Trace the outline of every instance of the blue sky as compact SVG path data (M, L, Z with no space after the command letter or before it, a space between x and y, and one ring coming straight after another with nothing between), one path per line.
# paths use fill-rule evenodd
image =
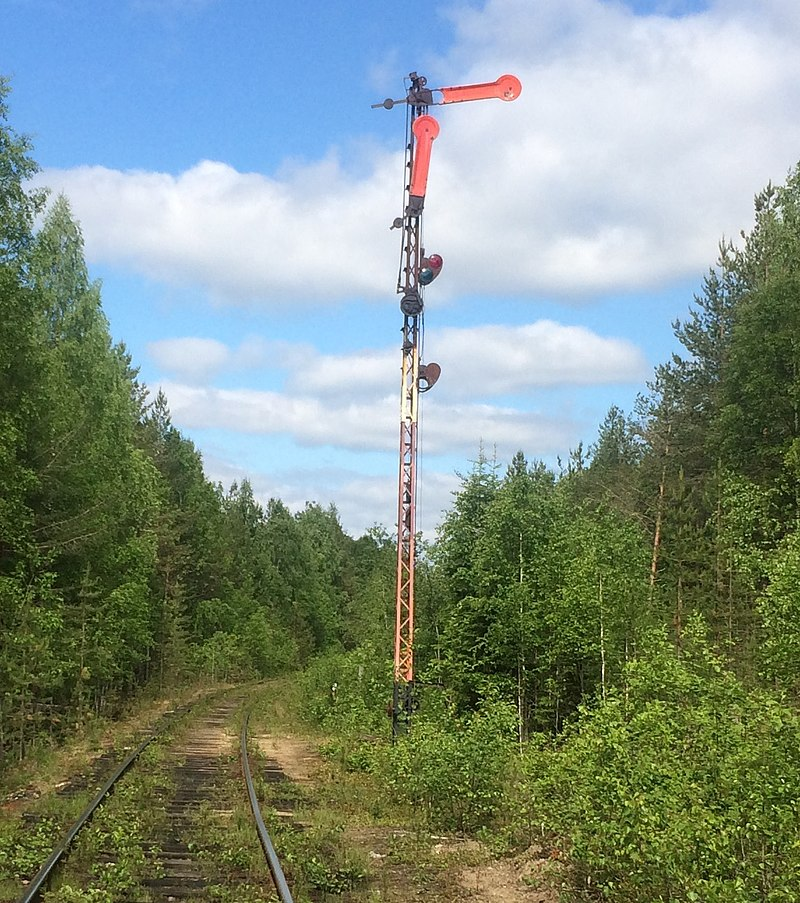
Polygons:
M752 197L770 180L781 183L800 157L800 9L795 0L719 0L705 3L590 0L482 0L428 3L422 13L374 0L288 4L245 0L6 0L0 42L0 73L12 77L11 125L32 136L44 183L67 194L83 230L91 273L103 281L103 301L115 338L125 340L149 387L167 392L175 424L201 448L208 476L226 485L247 475L261 499L278 496L295 510L307 501L337 504L344 526L355 535L377 522L393 530L396 501L401 316L395 291L401 236L388 227L402 209L404 111L369 108L386 97L402 98L408 72L424 73L432 87L491 81L507 71L520 77L524 91L515 103L492 101L432 108L442 127L434 146L425 215L425 246L445 257L443 273L426 294L425 358L442 364L442 379L424 399L420 469L420 522L430 534L482 443L505 464L518 448L553 466L581 441L589 445L611 403L629 410L656 366L676 347L671 323L686 314L723 236L737 236L752 223Z

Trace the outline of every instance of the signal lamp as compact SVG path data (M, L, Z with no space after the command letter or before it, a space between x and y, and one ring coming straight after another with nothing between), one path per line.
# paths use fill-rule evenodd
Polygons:
M422 257L421 266L418 277L420 283L424 286L430 285L439 274L443 265L443 260L441 256L437 254L433 254L427 257Z

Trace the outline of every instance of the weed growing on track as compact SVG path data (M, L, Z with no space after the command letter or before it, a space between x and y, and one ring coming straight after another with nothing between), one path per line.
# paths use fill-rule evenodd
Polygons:
M302 819L313 813L315 823L298 825L279 815L276 809L268 808L270 791L279 794L281 806L285 805L285 790L274 784L261 784L266 793L260 800L270 837L279 853L282 865L292 886L296 900L327 899L327 895L340 895L363 884L367 874L367 864L362 854L348 844L344 835L344 824L327 810L319 809L309 797L298 799L295 809L296 817Z
M278 899L272 891L272 881L254 828L252 816L246 797L242 790L242 781L238 766L238 757L232 755L223 780L217 785L214 800L204 802L198 809L193 820L193 851L198 856L208 882L204 895L217 903L272 903Z
M52 850L54 837L58 837L61 830L60 822L52 817L43 817L29 824L18 823L9 825L3 825L0 829L0 898L10 898L18 888L18 881L35 873ZM15 882L16 886L12 889L11 882Z
M163 748L155 742L143 752L138 762L96 812L89 826L81 832L71 853L64 871L50 892L44 896L45 903L110 903L133 891L142 892L142 880L150 875L153 867L144 852L145 841L163 827L166 817L162 799L169 788L160 766L163 756Z
M21 891L22 883L34 876L68 828L90 801L94 791L86 790L70 796L49 795L36 799L24 799L10 807L0 815L0 900L15 899ZM22 816L15 811L24 806Z

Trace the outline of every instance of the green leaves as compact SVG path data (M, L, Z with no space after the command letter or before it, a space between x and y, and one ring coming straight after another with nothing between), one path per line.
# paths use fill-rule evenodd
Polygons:
M791 533L782 543L767 568L769 583L759 600L759 609L764 631L764 641L760 651L760 658L764 676L780 689L790 692L796 700L800 691L800 533Z
M524 788L529 797L526 816L530 822L540 821L558 835L569 838L571 866L576 889L594 887L606 900L636 903L676 899L731 901L789 900L800 894L800 848L795 806L800 794L800 717L758 691L747 691L707 647L700 624L687 626L683 654L679 656L665 637L652 636L636 661L629 666L626 690L611 692L604 701L582 711L580 719L549 751L531 750Z
M595 500L579 507L571 479L557 484L554 475L539 463L529 464L519 452L502 480L489 481L480 466L463 485L434 554L439 605L433 613L438 630L433 673L447 682L460 706L473 707L499 686L508 701L516 704L519 740L532 729L556 729L584 698L621 679L623 665L648 617L642 602L647 593L647 555L642 531L614 509ZM472 516L482 528L476 534Z
M40 189L31 191L27 186L28 181L39 171L39 167L30 156L31 144L29 139L16 133L6 125L8 111L5 99L10 90L8 80L0 75L0 267L10 265L16 268L23 264L23 256L30 243L34 219L44 206L45 192Z
M513 754L516 716L513 707L495 701L468 718L448 724L418 720L411 733L386 750L379 770L395 796L413 806L425 824L435 830L470 832L489 825L496 812L502 810L505 782Z

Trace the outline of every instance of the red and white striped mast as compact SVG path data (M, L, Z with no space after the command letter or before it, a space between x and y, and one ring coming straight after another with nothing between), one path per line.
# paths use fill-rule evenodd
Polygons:
M394 680L392 710L393 736L406 731L415 707L413 646L414 636L414 598L417 474L417 452L420 394L433 386L441 372L438 363L420 363L421 334L424 323L424 287L432 282L441 271L443 260L437 253L426 257L421 242L421 225L432 146L439 133L439 123L427 113L429 106L480 99L497 98L507 101L515 100L521 92L521 83L514 75L505 75L491 83L428 90L426 79L413 71L409 76L410 86L406 98L396 101L389 99L373 106L391 109L398 103L408 104L407 163L408 178L404 194L404 215L395 219L392 228L402 228L403 238L397 291L401 296L400 307L403 315L401 380L395 644L394 649Z

